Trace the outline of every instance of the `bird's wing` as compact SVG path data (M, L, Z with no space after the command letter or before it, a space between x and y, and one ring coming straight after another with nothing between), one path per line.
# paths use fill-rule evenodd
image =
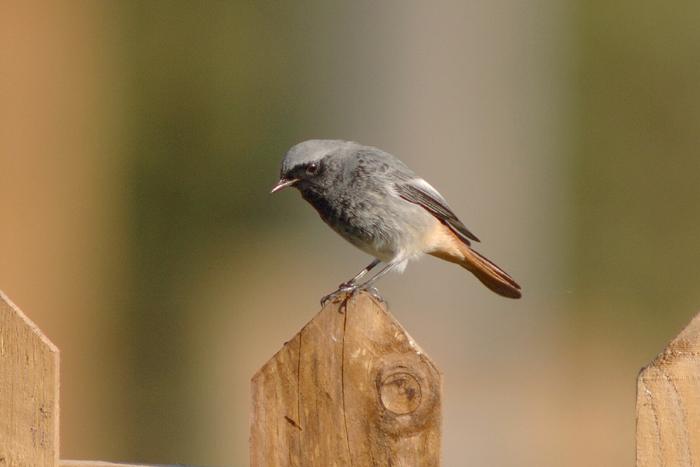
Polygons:
M467 227L461 222L450 208L442 197L431 185L421 178L404 178L399 182L395 184L395 188L400 197L408 201L419 205L423 207L444 223L468 245L470 244L469 240L480 241L477 237L467 229Z

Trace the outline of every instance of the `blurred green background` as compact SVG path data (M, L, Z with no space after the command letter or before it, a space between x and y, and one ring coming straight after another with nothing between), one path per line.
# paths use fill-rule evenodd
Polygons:
M510 302L492 294L461 268L429 258L379 282L394 314L445 373L444 466L490 465L551 466L630 465L634 462L635 377L700 308L700 7L697 2L617 1L373 2L169 1L49 1L37 2L0 1L0 287L62 349L62 458L233 466L247 465L249 381L254 372L317 312L319 299L371 260L332 233L294 190L268 197L286 149L308 138L352 139L394 153L435 186L482 241L478 249L513 275L524 288L524 299Z

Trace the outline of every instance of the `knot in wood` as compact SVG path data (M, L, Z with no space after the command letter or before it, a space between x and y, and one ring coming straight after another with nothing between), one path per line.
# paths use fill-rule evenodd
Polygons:
M420 384L415 377L408 373L399 371L386 377L379 387L381 404L388 410L396 414L407 414L413 412L420 404L422 395Z
M426 425L436 420L439 424L440 388L440 375L430 362L422 355L414 351L386 354L374 361L375 382L376 386L378 407L377 413L379 425L384 432L396 436L410 436L422 430Z

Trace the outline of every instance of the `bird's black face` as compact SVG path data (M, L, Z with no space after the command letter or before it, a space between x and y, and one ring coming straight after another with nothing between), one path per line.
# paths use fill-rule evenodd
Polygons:
M321 159L312 161L300 163L286 170L283 169L280 175L280 180L276 186L272 189L271 194L289 186L293 186L303 192L309 190L319 189L323 186L327 173L327 159L331 156L327 156Z
M296 179L298 180L297 184L305 185L311 183L321 175L323 165L321 161L314 161L297 165L286 173L282 174L282 178L289 180Z

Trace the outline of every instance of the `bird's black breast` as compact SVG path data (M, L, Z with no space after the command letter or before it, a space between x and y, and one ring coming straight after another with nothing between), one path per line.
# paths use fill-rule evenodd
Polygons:
M306 188L301 188L300 191L303 198L315 208L324 220L336 219L341 216L340 207L336 201L328 199L328 198L314 189Z
M344 190L337 188L326 194L317 187L299 187L303 198L315 208L324 222L352 243L358 245L375 236L373 225L378 220L368 215L367 205L360 197L354 196Z
M339 223L352 223L353 202L350 198L339 193L325 194L315 188L300 189L303 198L315 208L324 221L334 226Z

